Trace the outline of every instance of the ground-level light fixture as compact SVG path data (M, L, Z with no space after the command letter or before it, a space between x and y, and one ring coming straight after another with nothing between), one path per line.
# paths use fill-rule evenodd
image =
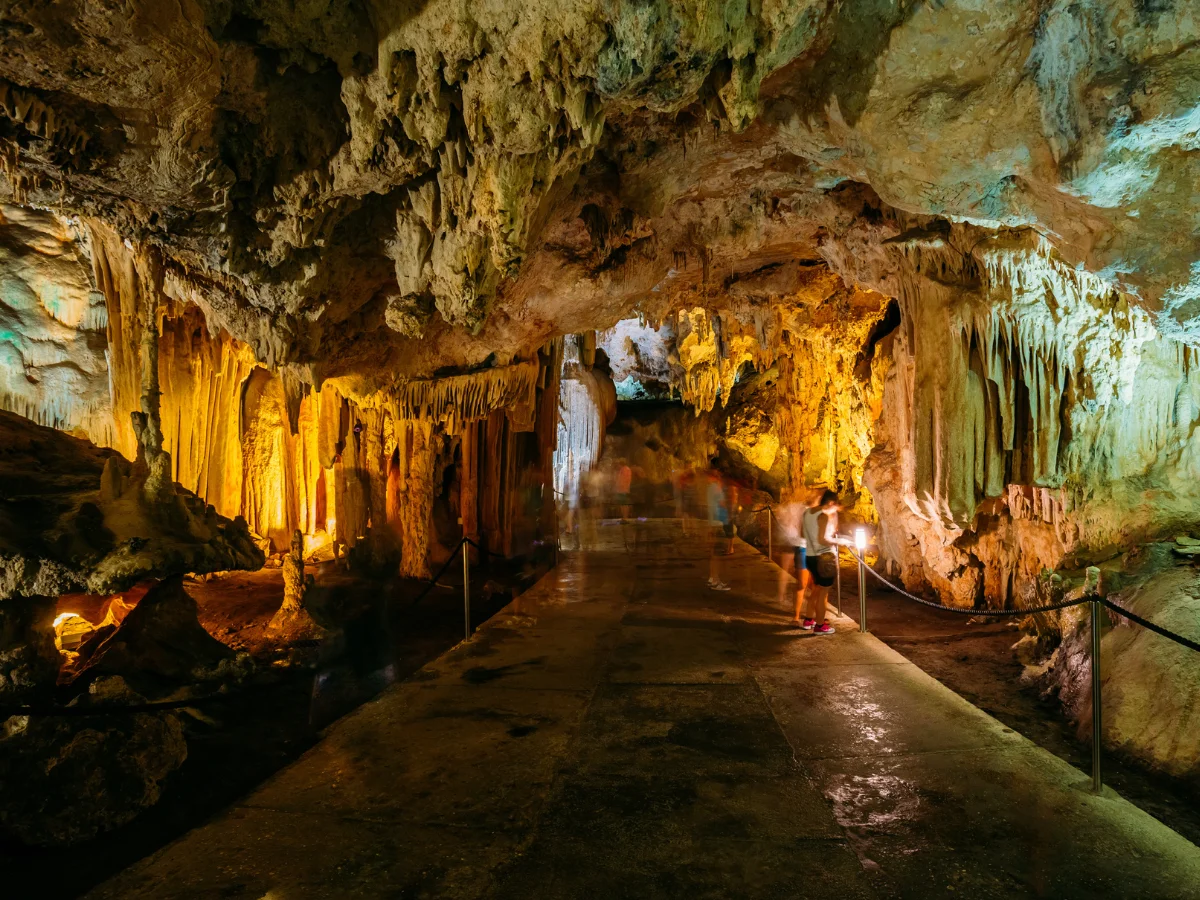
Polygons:
M867 536L866 529L860 527L855 530L855 535L854 539L856 548L861 552L866 549L867 543Z

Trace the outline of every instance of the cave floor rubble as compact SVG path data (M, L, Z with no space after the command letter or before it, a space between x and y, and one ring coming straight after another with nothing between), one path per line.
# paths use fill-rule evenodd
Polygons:
M1093 797L1087 776L974 707L846 618L834 618L839 634L821 638L791 629L776 598L778 570L741 541L725 564L729 594L706 590L707 558L674 524L615 525L607 545L636 548L575 553L472 637L331 727L319 745L226 812L94 890L91 898L394 898L776 897L785 898L1200 897L1200 849L1110 791Z

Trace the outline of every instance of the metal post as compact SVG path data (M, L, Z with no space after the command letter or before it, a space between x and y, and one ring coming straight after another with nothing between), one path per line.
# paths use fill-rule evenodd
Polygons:
M1096 599L1091 602L1092 662L1091 676L1092 680L1093 727L1092 772L1093 791L1098 794L1102 792L1101 755L1102 718L1101 677L1101 602Z
M768 505L766 508L768 523L767 529L768 543L768 559L773 561L772 519L772 513L771 509Z
M842 595L840 571L840 545L834 544L835 556L835 604L839 618L841 615L841 599Z
M860 633L868 633L867 621L866 592L865 563L861 551L857 554L858 566L859 590L860 614Z
M465 539L461 545L463 564L463 570L464 586L463 590L464 610L464 640L469 639L471 635L470 604L469 579L469 550L470 546Z

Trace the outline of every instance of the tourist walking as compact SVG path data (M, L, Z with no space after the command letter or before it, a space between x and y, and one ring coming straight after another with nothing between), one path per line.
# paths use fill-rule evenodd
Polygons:
M711 469L707 474L706 494L708 505L710 536L709 555L710 565L709 588L718 591L730 591L729 587L720 576L721 567L717 559L718 544L725 544L724 555L731 555L735 531L727 491L720 474Z
M779 558L780 573L779 578L779 603L786 607L786 587L790 570L796 581L794 596L793 616L791 622L795 626L803 626L801 610L807 588L812 584L812 577L806 567L806 542L801 533L801 521L806 508L803 504L796 502L787 502L776 507L772 518L782 539L781 543L783 550Z
M622 523L629 519L631 515L631 489L633 474L632 468L627 462L622 461L616 472L614 484L615 488L615 500Z
M806 545L805 567L812 578L812 583L804 591L802 605L810 614L803 618L801 627L822 635L833 634L834 630L827 620L828 589L835 583L838 563L836 546L851 544L837 535L838 519L841 503L836 493L831 490L825 490L816 506L806 510L802 517L801 535Z

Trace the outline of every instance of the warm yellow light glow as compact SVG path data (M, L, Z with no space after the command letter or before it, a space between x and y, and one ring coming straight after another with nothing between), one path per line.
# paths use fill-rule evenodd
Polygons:
M867 543L867 536L866 529L861 527L856 529L855 534L855 543L856 547L860 552L866 549Z
M89 621L76 613L66 612L58 615L54 620L53 625L55 634L54 638L56 649L64 653L73 652L94 629Z
M333 542L330 533L324 530L321 530L311 535L304 535L304 555L306 558L314 555L326 548ZM330 529L334 526L335 522L328 522Z

